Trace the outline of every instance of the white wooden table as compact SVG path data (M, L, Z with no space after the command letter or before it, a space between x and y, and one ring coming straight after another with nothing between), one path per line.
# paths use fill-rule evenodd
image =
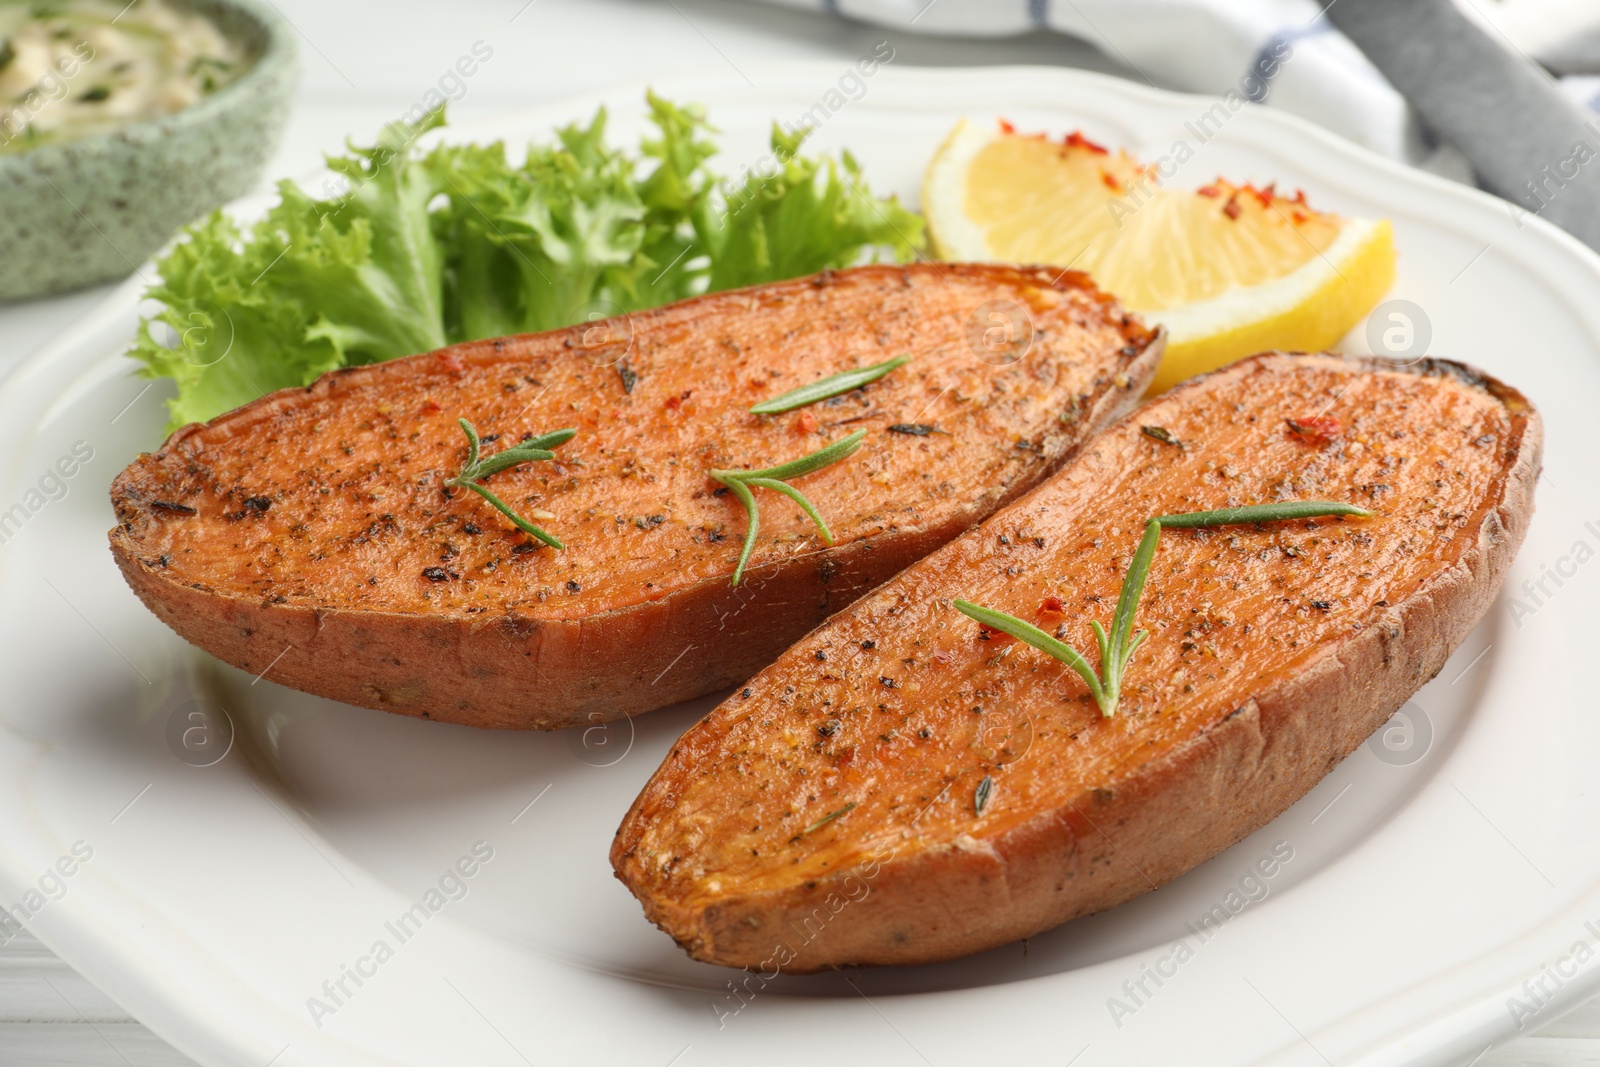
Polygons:
M276 0L301 35L302 77L297 110L263 188L281 177L306 174L350 135L363 140L410 107L460 55L482 40L495 50L451 108L453 121L469 120L626 81L665 77L727 64L758 83L764 66L787 60L834 59L847 64L887 37L894 43L898 65L1053 64L1120 72L1089 46L1049 34L989 42L925 39L735 0L673 0L652 4L621 0L393 0L377 3ZM0 1067L172 1067L191 1064L35 940L25 935L0 948ZM1531 1036L1478 1057L1473 1067L1600 1067L1600 1003L1598 999ZM0 375L12 368L103 298L109 287L0 309Z

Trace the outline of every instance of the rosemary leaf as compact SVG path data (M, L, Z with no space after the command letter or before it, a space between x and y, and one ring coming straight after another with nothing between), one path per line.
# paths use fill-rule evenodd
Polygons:
M468 439L469 453L467 461L463 469L463 474L475 468L478 462L480 453L480 439L473 425L464 417L458 419L458 424Z
M1096 620L1091 620L1089 624L1096 637L1101 663L1107 663L1111 657L1111 652L1108 635L1100 623Z
M482 459L473 467L471 477L477 479L484 478L524 462L543 461L555 458L555 453L549 450L526 448L518 445Z
M1121 589L1110 635L1110 644L1113 651L1124 647L1130 633L1159 538L1161 527L1158 520L1148 520L1145 525L1145 531L1132 557Z
M730 478L723 482L747 511L747 531L732 580L734 587L739 584L750 556L757 540L759 524L759 511L757 503L746 485L740 479Z
M573 438L578 431L574 428L564 428L528 438L518 443L514 448L545 449L552 449L560 446Z
M1177 438L1166 428L1154 425L1144 425L1140 427L1142 434L1162 443L1180 448L1184 447L1182 442Z
M908 354L876 364L838 373L818 380L752 406L750 410L757 414L776 414L791 411L856 389L882 377L911 360Z
M1104 695L1101 682L1086 660L1076 649L1029 623L1014 616L961 599L955 599L952 604L961 612L989 628L1003 632L1060 660L1080 675L1097 701L1103 705Z
M1119 697L1122 671L1132 651L1144 638L1132 633L1137 610L1158 543L1161 527L1157 520L1146 521L1145 531L1133 555L1121 589L1106 652L1102 656L1101 668L1107 700L1101 702L1102 713L1107 717L1114 715Z
M754 470L741 470L712 472L714 477L718 473L735 475L743 479L762 478L786 480L816 471L853 454L859 447L866 434L867 430L859 430L807 456L772 467Z
M463 487L475 492L504 514L520 529L548 545L559 550L564 549L564 544L555 537L529 522L517 513L488 488L475 482L465 482ZM540 513L542 518L550 513Z
M993 781L991 776L986 775L976 787L974 795L974 816L981 816L987 805L991 796L993 788Z
M1296 501L1160 516L1154 520L1164 528L1192 528L1259 523L1312 517L1346 515L1370 518L1375 512L1350 504L1328 501L1312 500L1308 501Z
M831 546L836 542L825 521L812 503L798 490L784 482L769 478L750 478L745 480L748 486L764 488L784 494L796 502L813 521L825 543Z
M822 817L803 830L801 834L808 834L854 809L858 804L855 802L850 802L843 807Z
M564 428L525 439L495 455L479 461L477 465L478 477L484 477L520 463L554 458L551 450L571 440L578 432L573 428Z

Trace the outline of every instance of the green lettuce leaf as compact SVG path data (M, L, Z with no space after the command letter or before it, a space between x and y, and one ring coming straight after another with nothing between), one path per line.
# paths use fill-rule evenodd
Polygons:
M707 272L706 248L692 222L702 205L714 197L717 184L706 163L717 152L708 135L714 132L699 107L679 107L649 92L647 100L659 137L642 140L641 153L654 165L639 187L639 196L645 207L644 233L635 270L623 279L630 309L660 306L704 291Z
M448 203L445 209L455 296L463 339L557 328L587 317L615 286L614 274L633 265L642 241L644 208L635 189L633 160L605 146L605 114L602 109L587 127L574 125L559 129L557 144L530 146L522 167L508 166L503 145L443 147L431 154L423 166L439 176Z
M158 264L161 280L145 293L161 307L141 324L131 352L146 376L172 379L178 392L169 405L173 424L205 420L275 389L303 385L337 367L382 361L467 340L549 329L678 300L707 291L763 283L886 256L904 260L922 246L922 220L895 201L872 196L854 159L800 156L805 133L772 132L773 165L727 186L710 170L715 133L700 108L677 106L651 93L646 98L654 133L630 151L608 144L604 109L589 122L560 128L553 142L530 145L520 163L512 163L504 144L438 146L422 156L412 150L419 135L445 123L442 110L415 126L386 127L376 144L327 161L349 189L321 199L290 182L279 184L279 202L244 231L219 212L192 226Z
M758 167L740 184L728 188L722 205L703 205L696 223L710 256L709 289L716 290L780 280L854 265L865 248L883 248L902 261L924 245L922 218L900 206L895 198L876 199L863 183L858 164L847 151L839 161L801 157L798 151L811 130L787 132L774 122L771 135L772 156L779 165L766 175Z
M232 220L218 211L189 229L188 239L176 245L160 264L161 281L145 294L165 306L140 324L131 355L141 363L144 376L174 380L178 394L168 402L172 426L202 421L277 389L303 385L342 364L339 352L325 340L308 339L309 314L302 305L283 300L269 287L251 283L271 265L274 246L244 240Z

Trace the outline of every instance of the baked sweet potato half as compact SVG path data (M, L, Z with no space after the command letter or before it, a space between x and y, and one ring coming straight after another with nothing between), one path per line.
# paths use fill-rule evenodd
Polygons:
M482 727L547 728L634 715L743 680L826 616L1042 480L1086 437L1136 402L1160 357L1160 339L1078 274L995 266L870 266L712 296L550 333L467 344L422 356L332 373L307 388L280 391L207 423L183 427L115 479L111 551L143 603L184 638L243 670L347 703ZM757 468L808 455L857 430L867 435L854 456L794 481L832 527L832 548L797 505L763 491L758 542L741 585L731 583L748 522L736 496L708 478L710 468ZM485 455L561 427L578 431L548 459L493 473L484 485L565 545L558 551L529 536L473 492L447 485L468 458L461 417L483 434ZM859 389L792 412L757 416L751 406L836 373L906 355L911 361Z
M1266 354L1181 385L1100 434L1050 481L861 599L804 638L683 736L625 817L612 848L612 865L652 919L697 959L772 973L854 964L916 964L984 950L1113 906L1173 879L1268 822L1313 786L1439 669L1493 599L1530 519L1542 437L1537 414L1517 392L1459 365L1431 360L1409 367L1344 356ZM1150 635L1128 664L1115 717L1104 717L1081 677L1050 655L982 627L951 604L961 597L1053 630L1095 662L1091 620L1108 626L1145 520L1156 516L1318 497L1371 509L1371 518L1323 518L1161 533L1137 618Z

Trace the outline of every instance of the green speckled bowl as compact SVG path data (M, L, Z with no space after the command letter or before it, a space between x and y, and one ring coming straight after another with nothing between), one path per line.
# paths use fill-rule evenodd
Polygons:
M255 62L242 77L191 107L174 114L83 139L0 156L0 302L34 297L130 275L178 229L216 206L251 191L275 150L290 110L296 67L292 30L271 7L256 0L179 0L182 6L210 17L227 35L244 44Z

